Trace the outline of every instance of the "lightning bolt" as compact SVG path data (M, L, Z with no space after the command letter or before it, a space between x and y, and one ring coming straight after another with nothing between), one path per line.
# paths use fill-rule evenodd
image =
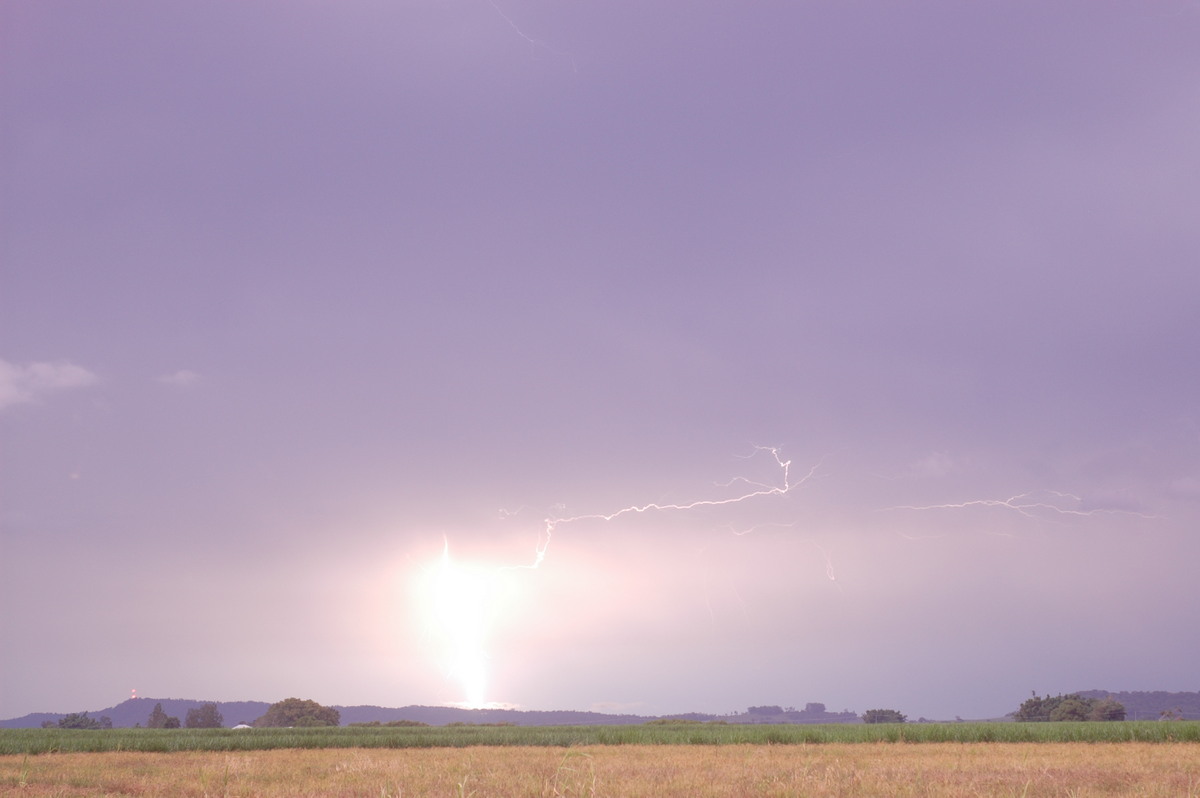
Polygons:
M432 630L444 647L447 674L460 680L466 694L465 706L482 706L487 677L487 657L485 645L489 629L489 608L495 604L496 580L502 572L524 569L538 569L545 560L554 535L564 526L589 521L612 522L625 516L652 513L681 512L734 505L763 498L784 496L819 477L820 461L797 479L793 477L791 461L783 457L778 447L755 447L745 459L765 454L772 459L778 478L772 483L738 477L717 485L724 493L734 488L736 493L719 498L703 498L677 503L654 502L622 507L610 512L568 516L556 514L547 517L535 545L532 560L526 564L495 567L484 571L455 563L450 554L449 540L444 538L440 566L427 572L425 579L431 614ZM828 553L817 545L825 559L827 575L832 582L836 579ZM520 514L524 507L515 511L499 510L499 519L506 520ZM749 534L756 526L743 531L731 530L737 536ZM560 504L553 509L557 513L565 512Z
M1099 515L1129 515L1150 519L1159 518L1153 514L1131 510L1101 508L1083 509L1084 501L1079 495L1059 491L1047 490L1017 494L1005 499L978 499L954 503L923 505L899 505L884 509L889 511L896 510L923 511L964 509L978 507L1007 509L1026 517L1036 519L1058 516L1089 517Z
M541 40L536 39L525 33L517 23L500 8L494 0L487 0L492 9L507 23L518 36L527 42L534 48L541 48L555 56L567 58L571 62L573 72L578 73L578 69L575 59L570 53L557 50Z
M672 503L668 504L652 503L626 506L609 513L596 513L565 517L549 517L545 520L543 530L536 546L533 561L525 565L508 567L515 568L537 569L544 560L555 532L563 525L587 521L611 522L625 515L655 512L684 512L704 507L716 507L736 504L767 496L783 496L817 477L821 463L814 464L803 477L796 481L791 479L791 460L783 460L778 447L755 447L755 451L749 457L762 452L770 453L780 473L780 484L771 485L737 477L717 487L730 487L739 483L751 489L738 495L719 499L699 499L684 503ZM752 530L747 530L736 534L745 534Z

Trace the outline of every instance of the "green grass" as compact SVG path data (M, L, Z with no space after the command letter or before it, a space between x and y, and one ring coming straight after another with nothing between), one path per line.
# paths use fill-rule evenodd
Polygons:
M1200 722L1135 721L1098 723L982 723L775 725L707 724L662 724L610 726L539 726L357 727L234 730L230 729L123 729L101 730L24 729L0 730L0 754L14 755L59 752L139 751L144 752L261 750L288 748L448 748L476 746L521 746L566 747L586 745L782 745L887 742L903 743L1052 742L1200 742Z

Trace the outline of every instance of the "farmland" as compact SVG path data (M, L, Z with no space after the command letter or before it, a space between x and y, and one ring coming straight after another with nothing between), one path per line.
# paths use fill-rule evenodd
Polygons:
M1142 798L1200 797L1200 752L1193 744L965 743L894 744L890 743L834 743L823 745L591 745L568 748L485 746L463 748L274 750L247 752L196 751L173 753L113 752L0 757L0 793L11 791L27 796L171 795L282 798L286 796L626 796L690 796L696 798L735 796L1008 796L1138 796Z
M165 795L194 796L399 796L404 795L489 796L857 796L1185 796L1200 798L1200 723L1150 723L845 725L805 727L694 724L611 727L457 727L212 730L12 730L0 732L0 792L36 796Z
M922 743L1141 742L1200 742L1200 722L990 723L763 725L704 723L650 724L619 726L541 726L345 727L233 729L122 729L102 730L32 729L0 730L0 754L22 754L123 751L158 752L205 751L247 751L292 748L456 748L482 746L517 747L563 747L629 745L811 745L884 742Z

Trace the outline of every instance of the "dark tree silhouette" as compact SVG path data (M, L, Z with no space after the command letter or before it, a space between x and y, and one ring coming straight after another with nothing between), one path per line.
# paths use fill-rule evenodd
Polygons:
M185 722L186 728L219 728L223 726L223 717L215 703L210 702L204 704L197 708L192 708L187 711Z
M260 727L321 726L338 726L340 722L340 713L332 707L323 707L314 701L295 698L288 698L270 706L265 714L256 720L253 725Z
M178 717L168 716L163 709L161 703L157 703L147 719L147 728L157 729L174 728L179 728L181 724Z

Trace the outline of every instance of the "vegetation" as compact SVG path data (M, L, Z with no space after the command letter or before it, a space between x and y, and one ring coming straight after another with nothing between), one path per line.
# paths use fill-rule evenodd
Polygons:
M869 724L892 723L906 723L907 717L894 709L871 709L863 713L862 718L863 722Z
M1065 695L1038 697L1035 691L1032 697L1024 702L1017 711L1011 714L1014 720L1023 722L1124 721L1126 716L1125 708L1118 702L1110 698L1088 698L1076 693Z
M1049 743L1044 745L934 743L927 745L860 745L833 743L821 746L777 746L594 745L566 748L434 748L400 751L354 749L265 751L247 755L207 751L167 756L130 751L97 754L59 753L52 756L0 756L0 793L33 798L134 795L287 797L336 795L355 796L491 796L495 798L534 796L622 796L626 798L723 798L727 796L805 796L809 798L922 796L926 798L1041 796L1136 796L1140 798L1172 798L1198 795L1195 745ZM210 732L184 729L173 732L141 730L144 734L186 737ZM1044 728L1048 724L992 724L1018 728ZM273 735L274 730L255 730L241 736Z
M156 703L147 720L147 728L154 729L169 729L180 728L180 721L178 717L168 716L163 709L161 703Z
M1066 742L1109 743L1144 742L1151 743L1200 742L1200 721L1129 721L1122 723L1085 722L1041 723L810 724L643 724L623 726L567 726L343 727L223 729L114 729L110 730L0 729L0 755L65 752L138 751L146 752L263 750L287 748L455 748L500 746L565 748L590 745L820 745L850 743L978 743L983 742L1036 743Z
M107 716L102 716L97 719L90 718L87 712L69 714L59 720L56 725L53 721L47 721L42 724L42 728L54 728L84 730L100 730L113 728L111 719Z
M338 726L340 722L340 713L335 708L322 706L315 701L296 698L289 698L271 705L265 714L254 722L254 727L309 727Z
M197 708L188 709L186 716L185 725L188 728L221 728L224 724L224 719L215 703L210 702L204 704Z
M1115 692L1095 690L1078 692L1083 697L1099 699L1110 699L1119 703L1125 708L1128 720L1155 720L1164 717L1195 720L1200 719L1200 691L1186 692L1144 691L1125 691Z

